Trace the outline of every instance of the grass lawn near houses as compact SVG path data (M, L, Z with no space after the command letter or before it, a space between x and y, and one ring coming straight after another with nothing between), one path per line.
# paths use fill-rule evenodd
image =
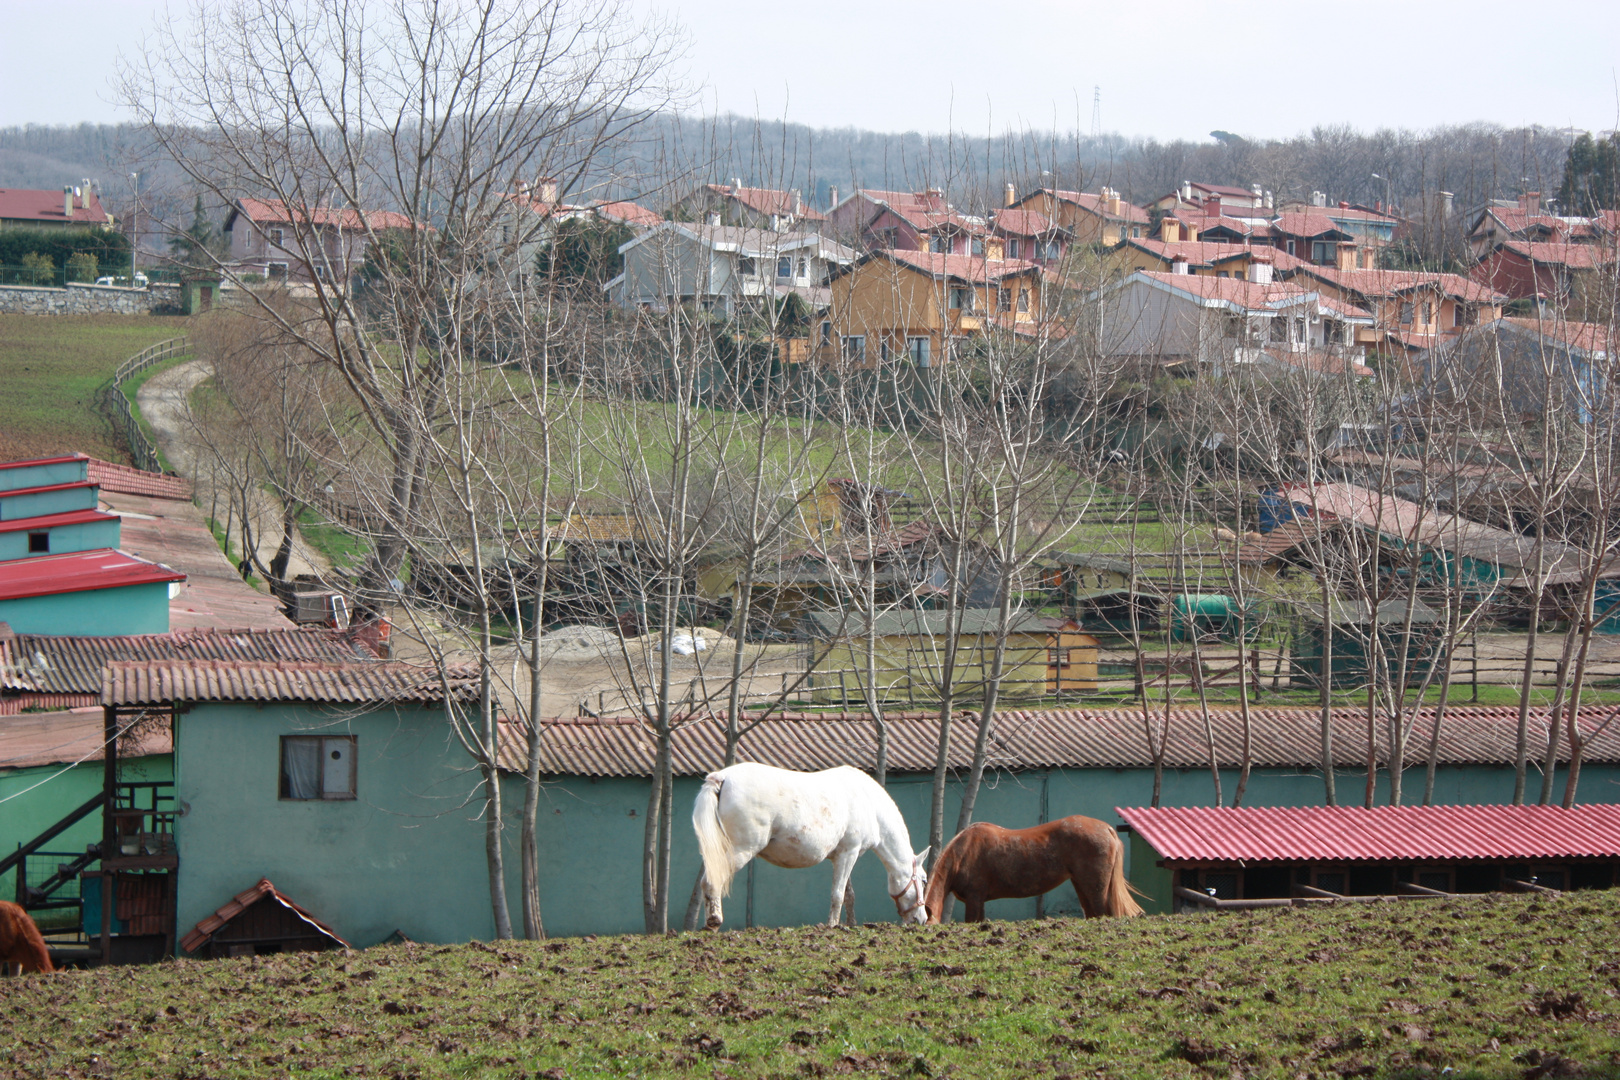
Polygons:
M1620 915L1620 892L1542 898L1487 896L1111 920L1056 919L932 927L807 928L438 946L394 945L363 951L166 964L0 980L0 1077L591 1077L792 1078L848 1075L979 1078L1246 1078L1615 1076L1620 1070L1620 947L1611 931Z
M113 430L96 408L95 391L123 361L151 345L186 333L186 322L180 318L145 316L38 316L0 314L0 438L0 460L12 460L79 451L113 462L128 462L114 438Z

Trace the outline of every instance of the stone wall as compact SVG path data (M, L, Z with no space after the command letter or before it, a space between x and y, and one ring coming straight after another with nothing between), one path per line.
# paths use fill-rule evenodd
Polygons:
M146 314L157 308L178 306L181 292L177 286L157 285L146 288L129 288L74 283L63 288L13 285L0 286L0 313L44 315Z

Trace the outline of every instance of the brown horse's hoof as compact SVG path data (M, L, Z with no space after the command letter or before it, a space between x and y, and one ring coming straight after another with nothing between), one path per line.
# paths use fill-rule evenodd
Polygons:
M705 922L705 929L713 931L720 929L722 922L720 918L710 915Z

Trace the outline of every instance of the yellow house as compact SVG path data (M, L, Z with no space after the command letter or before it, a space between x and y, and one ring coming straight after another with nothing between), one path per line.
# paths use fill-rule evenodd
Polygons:
M1018 613L1013 616L1006 638L999 697L1009 701L1041 699L1059 691L1096 690L1098 640L1080 632L1072 621ZM925 702L938 701L952 624L950 612L899 610L880 613L872 622L870 636L875 642L872 681L879 694L887 701ZM808 682L813 700L821 703L859 705L865 699L868 633L859 614L824 610L808 617L813 644L812 667ZM954 694L970 699L982 692L994 664L998 612L992 609L959 610L952 684Z
M851 368L870 368L898 359L926 369L949 359L954 347L968 338L998 329L1033 338L1054 330L1043 318L1043 285L1051 276L1034 262L904 250L875 250L833 274L828 315L819 325L816 349L822 363L840 363Z
M1424 349L1456 337L1472 326L1489 323L1501 317L1502 307L1508 298L1485 284L1461 275L1435 272L1355 269L1352 264L1330 267L1296 264L1290 272L1279 266L1277 270L1295 283L1374 313L1374 325L1358 329L1357 342L1375 348Z
M1147 237L1151 221L1148 212L1124 200L1117 191L1107 188L1096 194L1057 189L1039 188L1008 205L1039 212L1073 234L1075 243L1111 247L1125 240Z
M1120 244L1108 257L1113 270L1124 276L1139 271L1185 273L1200 276L1246 279L1250 277L1249 269L1257 250L1245 244L1192 241L1167 241L1155 239L1132 240ZM1272 262L1275 254L1270 247L1259 248L1261 260ZM1178 270L1177 262L1185 263L1185 267Z

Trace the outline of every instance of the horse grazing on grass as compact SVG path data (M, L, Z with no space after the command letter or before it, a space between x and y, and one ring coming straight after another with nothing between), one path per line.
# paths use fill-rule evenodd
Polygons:
M18 965L22 973L38 972L47 973L54 971L48 949L37 926L24 909L15 903L0 901L0 963L6 974L10 974L12 965Z
M925 900L930 923L941 923L952 895L965 902L967 922L982 921L987 900L1039 896L1067 881L1072 882L1086 917L1143 915L1143 910L1132 898L1123 871L1123 847L1114 829L1099 820L1076 815L1026 829L1010 830L986 822L974 823L951 840L937 858Z
M853 897L847 888L858 856L874 849L888 872L888 890L903 922L924 923L928 918L922 902L928 879L924 866L927 850L912 854L907 826L893 800L873 779L855 768L843 766L815 773L798 772L745 762L707 775L694 804L693 823L704 863L703 891L708 908L707 929L717 929L723 921L721 901L737 871L756 855L783 868L807 868L829 860L835 865L829 925L837 925L848 900L853 915Z

